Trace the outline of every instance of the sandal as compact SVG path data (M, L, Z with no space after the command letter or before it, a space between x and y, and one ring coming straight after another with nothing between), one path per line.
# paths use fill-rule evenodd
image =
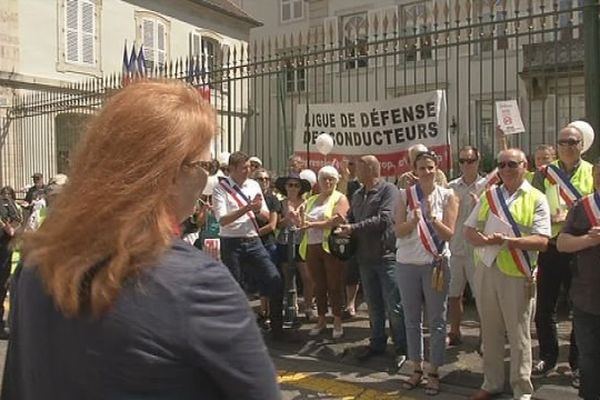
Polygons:
M439 374L435 373L429 373L427 377L427 383L425 387L425 393L430 396L434 396L440 393L440 385Z
M423 378L423 371L421 370L415 370L409 379L405 381L403 381L401 385L403 389L408 390L412 390L418 386L421 382Z

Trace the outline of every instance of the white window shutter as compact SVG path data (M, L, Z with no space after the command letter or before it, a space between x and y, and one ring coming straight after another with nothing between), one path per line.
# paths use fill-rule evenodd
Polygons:
M157 41L156 39L157 60L160 65L164 64L166 60L166 32L165 25L160 22L156 22L156 28L157 32L156 35Z
M339 36L338 17L337 16L333 17L329 17L325 18L323 23L324 33L325 49L330 51L325 52L326 56L327 62L335 62L332 64L328 64L325 71L330 72L333 67L333 71L339 71L339 63L334 61L339 61L339 51L333 51L333 49L338 49L340 45L339 40Z
M154 52L155 47L154 32L154 21L149 19L142 19L142 41L144 56L147 63L150 68L154 67L155 60L156 60Z
M92 65L96 63L95 56L95 4L91 2L83 1L81 5L81 42L82 56L80 60L83 63Z
M66 62L79 62L79 17L78 19L79 11L79 4L78 0L67 0L65 10L65 58Z
M201 41L202 39L200 34L196 32L192 32L190 35L190 56L195 57L201 55Z

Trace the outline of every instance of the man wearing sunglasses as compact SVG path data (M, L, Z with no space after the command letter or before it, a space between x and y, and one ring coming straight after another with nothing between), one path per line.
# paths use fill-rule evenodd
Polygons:
M535 290L533 279L537 262L538 252L546 248L551 229L548 203L543 193L533 187L525 179L527 164L525 155L520 149L510 149L499 152L497 166L502 184L487 189L465 222L464 236L474 247L501 246L490 266L483 264L483 258L478 257L473 278L482 332L484 381L481 389L472 396L471 400L487 400L502 392L505 384L504 378L505 332L508 338L511 353L510 378L514 399L530 399L533 392L530 374L532 365L531 349L530 322ZM482 251L492 250L487 248Z
M460 324L463 312L462 296L467 283L473 293L473 272L474 268L473 255L473 247L466 241L464 236L463 225L476 203L474 197L478 198L485 188L486 179L479 174L480 156L478 149L472 146L464 146L459 152L459 165L461 173L460 177L451 181L448 186L453 189L459 200L459 209L455 233L450 242L451 256L450 266L451 270L451 276L449 290L449 312L450 332L448 333L449 345L453 346L461 344Z
M545 191L550 207L552 223L552 238L549 243L547 251L540 253L539 266L537 277L537 296L535 322L539 346L539 360L535 364L531 373L535 376L543 376L555 369L559 352L556 321L557 303L561 287L568 291L570 286L572 254L557 251L556 242L556 237L565 222L567 211L578 197L585 196L593 192L593 186L592 165L581 158L584 146L582 129L593 129L583 121L576 121L563 128L559 134L557 146L558 159L547 165L542 171L546 178L544 182ZM573 329L570 340L569 364L573 374L573 385L578 387L577 350Z

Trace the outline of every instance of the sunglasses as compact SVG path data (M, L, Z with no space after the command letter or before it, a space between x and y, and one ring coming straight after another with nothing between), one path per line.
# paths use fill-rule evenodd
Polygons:
M514 161L510 160L512 161L502 162L498 162L497 164L497 168L500 169L507 167L511 169L515 169L519 167L523 162L524 161Z
M562 139L558 141L558 145L563 146L568 146L570 147L578 145L581 141L582 140L572 139Z
M268 177L258 177L254 179L257 181L270 181L270 178Z
M299 188L302 186L298 183L290 182L291 183L286 183L286 185L284 186L291 188Z
M478 159L476 158L470 158L462 159L464 158L459 158L459 163L462 164L472 164L478 161Z

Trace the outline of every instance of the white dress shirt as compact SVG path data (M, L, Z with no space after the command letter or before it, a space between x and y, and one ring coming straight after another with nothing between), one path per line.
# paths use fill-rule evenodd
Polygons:
M250 217L251 212L243 215L231 223L225 226L220 225L220 229L219 236L223 237L240 238L258 237L258 233ZM231 195L223 187L220 183L214 187L212 200L213 208L213 212L218 222L223 217L241 208ZM230 177L226 177L226 181L243 205L250 201L258 194L262 195L262 191L258 183L254 180L248 179L241 185L236 184ZM263 198L261 211L269 212L266 203ZM234 188L238 187L248 200L244 199Z

